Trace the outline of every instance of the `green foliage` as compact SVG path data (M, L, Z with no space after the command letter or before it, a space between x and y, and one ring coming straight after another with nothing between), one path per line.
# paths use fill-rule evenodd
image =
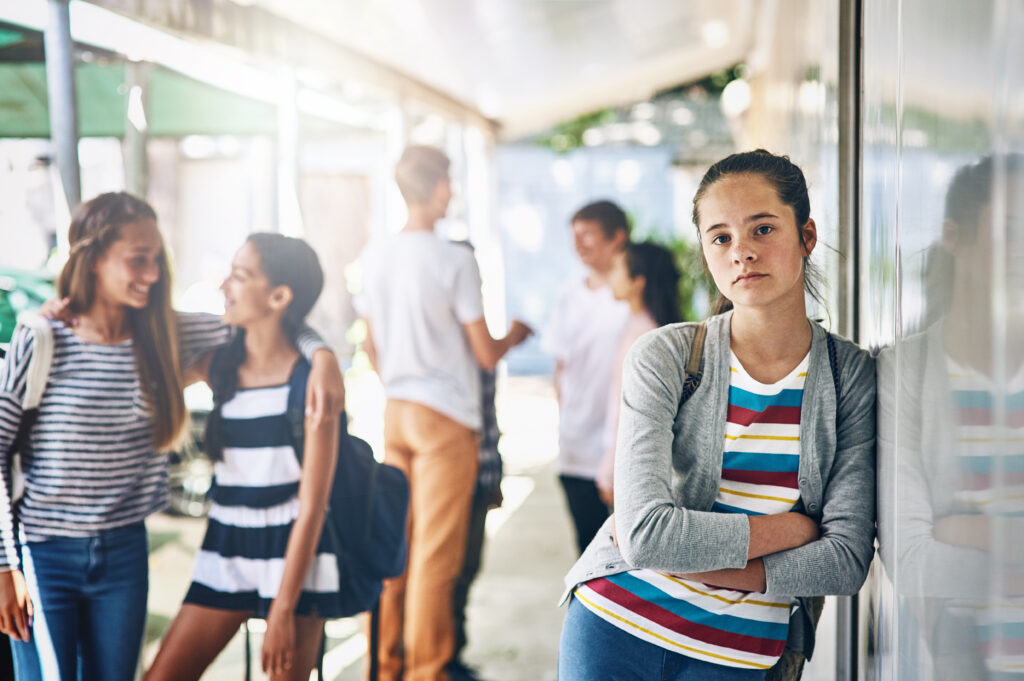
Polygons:
M696 321L702 319L709 308L716 290L706 275L698 243L677 233L669 235L664 231L650 229L644 230L633 229L631 238L637 241L648 240L663 246L673 253L676 266L680 274L678 285L678 293L680 317L684 321ZM636 225L636 220L632 214L627 214L631 225Z
M615 122L617 118L616 113L611 109L602 109L578 117L557 125L549 132L537 137L536 144L546 147L558 152L568 152L583 146L583 134L589 128Z
M708 285L698 245L693 241L676 234L673 238L662 241L663 245L673 252L680 275L678 290L681 318L685 321L695 321L703 318L702 311L707 309L709 300L701 301L700 298L708 295Z

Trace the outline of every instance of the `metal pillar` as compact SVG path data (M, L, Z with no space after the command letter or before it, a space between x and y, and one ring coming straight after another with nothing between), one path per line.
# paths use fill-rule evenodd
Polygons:
M50 127L50 134L63 186L63 191L69 208L73 210L81 200L81 187L78 148L78 117L74 70L73 44L70 31L69 0L48 0L48 21L44 36Z
M277 230L285 235L301 237L305 234L299 198L299 135L298 82L294 72L288 72L284 77L277 113L278 127L276 156L277 166Z
M859 226L861 147L861 45L862 9L860 0L839 0L839 72L838 76L839 122L839 240L841 251L839 285L839 332L855 341L859 337L859 306L858 291L859 269ZM858 595L848 597L837 597L835 681L855 681L858 677L858 656L859 610Z
M148 133L147 115L149 86L150 65L144 62L130 61L126 63L126 83L128 90L123 148L126 186L127 191L141 198L146 198L148 191L148 155L147 151Z

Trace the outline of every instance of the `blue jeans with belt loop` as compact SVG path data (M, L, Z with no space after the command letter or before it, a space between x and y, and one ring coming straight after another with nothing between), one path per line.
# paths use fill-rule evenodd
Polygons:
M148 552L145 525L139 522L84 538L56 538L22 545L22 567L34 608L32 638L29 642L11 641L17 681L133 681L138 666L146 618L148 583Z
M572 596L563 625L558 660L558 681L753 681L765 679L766 670L744 669L710 663L676 653L648 642L620 629L591 612Z

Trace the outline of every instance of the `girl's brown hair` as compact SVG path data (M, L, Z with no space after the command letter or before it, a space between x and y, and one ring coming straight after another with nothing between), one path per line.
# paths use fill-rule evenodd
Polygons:
M171 280L166 251L162 249L156 258L160 274L158 281L150 287L147 305L141 309L127 308L127 317L132 337L140 386L146 402L151 405L154 428L153 440L157 450L171 449L177 443L185 428L187 417L182 391L183 383L179 359L176 316L170 305ZM96 283L93 268L97 261L121 235L121 227L125 224L147 219L156 221L155 212L147 202L129 194L121 192L102 194L80 205L73 215L69 230L70 255L57 280L58 296L68 298L71 314L82 314L90 310L95 300Z

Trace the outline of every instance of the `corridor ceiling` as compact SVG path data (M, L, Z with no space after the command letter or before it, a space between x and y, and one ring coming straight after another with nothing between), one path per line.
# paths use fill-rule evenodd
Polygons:
M758 3L749 0L385 0L238 0L239 4L259 6L440 91L499 122L504 139L529 134L595 109L648 99L654 92L701 78L746 59L754 41Z

